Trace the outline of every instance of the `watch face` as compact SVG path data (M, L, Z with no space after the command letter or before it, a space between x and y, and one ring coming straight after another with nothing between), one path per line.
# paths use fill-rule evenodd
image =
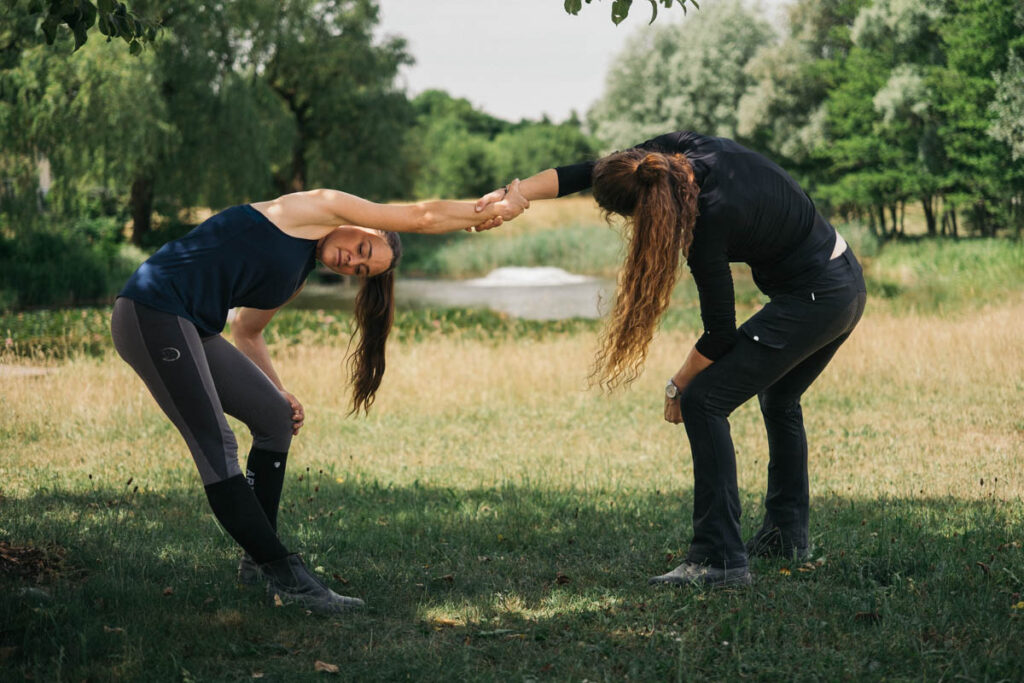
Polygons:
M666 386L666 396L671 399L676 397L678 394L678 389L675 384L670 381Z

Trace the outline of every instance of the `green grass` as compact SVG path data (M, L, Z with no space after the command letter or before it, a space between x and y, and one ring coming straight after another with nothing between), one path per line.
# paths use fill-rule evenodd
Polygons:
M19 583L5 582L0 643L8 652L7 671L45 680L244 680L261 671L268 680L312 680L317 659L340 666L343 678L357 680L585 680L718 680L737 677L771 680L901 679L1014 680L1019 674L1024 610L1019 609L1024 553L1019 542L1023 520L1020 502L828 497L814 499L816 561L801 565L759 561L751 590L707 592L647 588L646 577L673 567L682 551L691 491L623 488L551 491L540 478L485 489L383 482L364 472L339 485L332 474L288 482L292 494L283 516L287 540L305 549L308 563L368 602L367 612L330 620L261 604L259 589L237 588L230 581L237 554L213 525L198 487L183 476L144 477L148 492L132 493L118 482L71 477L3 504L6 537L74 549L61 575L43 586L50 597L18 595Z

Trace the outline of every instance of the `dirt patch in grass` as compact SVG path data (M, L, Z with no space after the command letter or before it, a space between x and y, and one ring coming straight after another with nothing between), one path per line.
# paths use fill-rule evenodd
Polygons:
M56 546L38 548L30 546L16 546L0 540L0 578L26 581L36 583L45 583L60 577L66 577L79 573L68 566L66 549Z

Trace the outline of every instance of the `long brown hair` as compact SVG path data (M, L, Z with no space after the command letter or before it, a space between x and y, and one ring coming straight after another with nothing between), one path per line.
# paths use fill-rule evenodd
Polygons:
M362 411L366 413L375 400L375 394L381 383L386 368L385 345L394 320L394 292L395 270L402 255L402 244L397 232L380 231L393 253L392 263L385 272L363 280L355 301L354 314L359 341L355 351L349 356L348 363L352 386L352 406L350 414Z
M614 307L596 356L591 379L607 389L632 382L639 376L656 326L667 305L679 272L679 254L688 257L697 215L697 198L699 191L691 164L682 154L668 154L632 149L608 155L597 162L593 173L593 194L608 219L612 213L627 217L627 229L631 234L623 269L620 273Z

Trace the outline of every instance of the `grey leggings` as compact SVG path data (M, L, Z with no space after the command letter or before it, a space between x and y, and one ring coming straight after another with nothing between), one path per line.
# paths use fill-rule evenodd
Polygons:
M141 377L161 408L183 436L199 471L203 484L207 486L241 475L235 437L226 420L225 413L242 421L252 431L253 447L287 453L292 437L291 406L270 380L255 364L220 335L201 338L195 326L185 319L155 310L127 298L118 298L114 306L111 325L114 344L118 353Z

